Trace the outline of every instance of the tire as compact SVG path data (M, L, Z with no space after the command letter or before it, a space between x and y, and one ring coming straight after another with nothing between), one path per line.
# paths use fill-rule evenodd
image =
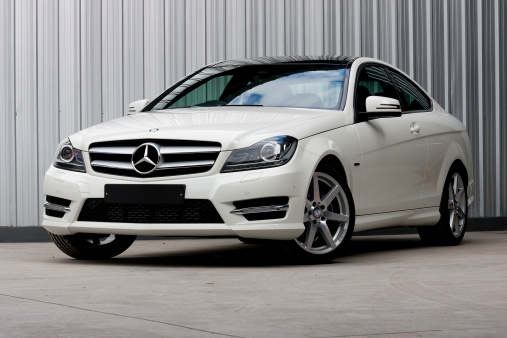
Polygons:
M83 233L72 235L63 236L49 233L50 237L58 248L64 253L73 258L87 260L99 260L111 258L120 254L129 248L136 238L136 236L107 234L87 234Z
M466 180L462 170L452 167L446 179L439 209L441 217L439 221L435 226L429 227L418 227L419 235L422 241L431 245L444 245L451 246L460 244L466 232L467 218L467 201Z
M313 175L311 183L308 190L303 222L305 226L305 232L293 241L284 242L284 250L300 262L312 264L329 262L338 256L349 241L353 232L355 221L355 209L352 195L344 179L330 166L325 165L319 167Z

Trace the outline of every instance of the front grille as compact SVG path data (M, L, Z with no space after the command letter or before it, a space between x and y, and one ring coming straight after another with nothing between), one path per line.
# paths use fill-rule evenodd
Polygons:
M126 140L94 143L89 146L89 153L92 169L96 172L107 174L142 178L174 176L201 173L209 171L213 166L221 150L221 145L216 142L172 140L152 139L142 139L138 140ZM146 174L139 173L135 171L132 162L133 154L138 147L145 143L151 143L159 146L160 156L160 160L157 167L153 172Z
M65 207L69 207L71 203L71 201L70 200L57 197L48 195L46 197L46 201L53 204L60 205ZM65 212L52 210L50 209L45 209L45 214L48 216L56 217L58 218L62 218L65 214Z
M102 198L91 198L86 200L77 221L100 222L125 223L225 223L222 219L211 202L208 200L190 199L186 199L183 204L176 204L172 205L164 204L106 204Z

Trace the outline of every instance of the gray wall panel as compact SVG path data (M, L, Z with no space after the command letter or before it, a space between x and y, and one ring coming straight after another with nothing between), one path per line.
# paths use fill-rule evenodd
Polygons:
M304 55L320 55L324 53L324 10L324 4L323 0L315 0L313 1L306 1L304 4L304 15L303 22L305 23L304 28L304 35L302 40L304 41Z
M324 0L324 53L328 55L342 55L342 20L340 20L342 11L341 8L341 0Z
M13 225L22 226L39 224L41 214L43 173L51 161L58 141L81 128L124 115L129 102L158 95L164 88L206 64L224 59L270 55L307 54L358 55L376 57L396 65L415 78L439 103L464 122L471 138L475 166L476 200L471 210L471 216L507 216L507 94L506 28L507 6L506 1L414 0L181 0L113 1L5 0L0 3L0 42L4 52L0 54L0 99L2 122L0 129L0 150L5 161L0 162L0 226Z
M497 139L498 145L497 157L499 157L499 174L500 178L496 183L496 188L500 192L494 195L500 195L500 215L507 215L507 155L507 116L505 112L507 112L507 96L505 92L507 87L507 62L507 33L507 2L503 1L498 1L498 15L497 20L499 29L498 48L497 52L498 56L499 71L498 81L499 83L495 90L499 97L499 107L496 112L498 121L497 130L500 135Z
M15 65L16 117L15 128L16 180L16 188L17 224L30 225L39 225L39 206L38 189L39 174L37 164L38 160L37 149L38 134L37 111L37 76L38 72L37 65L37 2L30 0L15 1Z
M149 1L144 3L144 45L142 49L144 50L144 77L151 81L144 81L145 88L144 91L144 97L154 97L161 93L165 88L165 48L164 44L165 40L164 19L164 4L163 0ZM139 68L128 68L132 71L139 71ZM141 46L135 46L136 49Z
M229 44L230 35L226 35L226 0L207 0L206 3L206 63L211 63L226 59L226 39Z
M265 5L265 1L253 0L246 0L246 15L245 19L246 23L246 57L253 57L262 55L266 55L266 47L265 43L266 37L266 26Z
M145 54L151 51L145 51L145 16L144 18L145 8L144 3L136 0L125 0L123 8L123 89L123 105L125 109L130 102L136 101L146 97L145 90L145 86L151 86L151 84L146 84L145 75L149 71L151 75L154 68L149 66L145 68ZM160 68L156 83L160 82L161 77L163 81L161 86L165 86L165 73L164 71L165 63L162 58L162 66L158 65ZM162 39L156 49L158 55L162 49L162 54L165 54L165 39ZM165 26L157 28L161 31L157 36L159 37L165 30ZM164 16L163 10L159 15ZM152 39L149 44L154 44ZM157 93L152 93L153 97Z
M285 41L286 37L285 32L285 22L286 20L284 4L285 4L283 0L266 0L265 10L266 20L266 33L265 37L266 51L266 56L284 55L286 54L285 49Z
M58 4L57 0L43 0L38 2L40 7L37 12L37 107L38 111L37 116L37 130L40 130L37 134L38 166L38 178L42 178L49 165L52 163L55 152L54 145L60 141L59 136L59 126L53 121L58 121L59 101L58 78L59 67L58 48ZM38 211L39 221L42 221L42 202L44 199L43 192L43 179L38 179L39 195Z
M80 3L76 1L59 1L58 15L59 21L59 57L59 102L60 108L59 129L61 137L63 138L81 129L81 74L80 70L81 64L80 26L81 14L81 10Z
M226 59L241 59L246 57L246 23L245 19L246 9L246 4L244 0L226 0L226 6L225 17L220 18L226 22L225 28L226 44ZM214 50L214 46L208 46L208 49ZM207 63L212 61L206 60Z
M123 17L122 13L123 3L115 1L105 1L100 3L102 4L102 40L102 98L103 120L107 121L124 115L123 88L124 83L123 72L123 41L122 37L123 31ZM144 79L138 79L140 82ZM151 78L146 80L151 81Z
M102 22L101 18L102 8L100 2L92 0L81 0L81 127L85 128L96 124L102 122L102 83L101 79L102 71L101 59L102 57L101 28ZM139 84L139 81L130 81L135 84ZM65 135L60 136L65 138Z
M15 55L14 40L15 42L14 15L14 0L0 1L0 44L3 48L3 52L0 55L0 116L2 123L0 123L0 153L4 160L0 162L0 226L14 226L17 224L16 219L16 188L15 129Z
M185 34L186 52L185 56L186 62L186 74L194 71L200 67L204 66L206 62L206 54L205 31L206 14L205 10L206 8L204 0L188 0L184 2L185 4L185 15L186 21L184 27L175 27L175 29L185 29ZM180 46L176 45L172 48L180 48Z
M309 27L304 26L308 21L305 20L305 4L304 0L293 0L295 1L290 1L285 4L285 50L287 55L305 55L305 42L308 41ZM323 37L321 34L317 37Z
M186 58L186 23L185 25L186 14L185 1L173 0L166 2L165 10L165 23L166 31L165 37L166 41L165 43L166 81L166 87L167 87L179 80L187 73L186 68L187 59Z

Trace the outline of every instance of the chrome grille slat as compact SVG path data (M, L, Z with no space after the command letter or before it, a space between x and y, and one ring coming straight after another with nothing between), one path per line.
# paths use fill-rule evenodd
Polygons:
M92 167L96 166L101 167L112 168L130 170L134 170L131 163L129 162L110 161L102 160L95 160L90 163Z
M158 169L175 168L180 167L184 167L205 166L212 166L214 162L213 160L204 160L202 161L194 161L174 162L163 162L159 164Z
M89 152L92 153L115 154L131 154L135 151L136 147L94 147L89 149Z
M135 177L158 177L184 175L205 172L212 168L221 150L221 144L214 142L153 139L146 139L142 140L131 140L111 141L95 143L90 145L89 150L90 163L93 171L106 174ZM149 173L145 174L134 169L132 162L132 156L138 147L146 143L158 145L160 156L157 168Z
M212 146L213 147L203 146L198 147L184 146L162 146L159 152L163 155L168 154L183 154L206 153L220 152L220 147L216 147Z

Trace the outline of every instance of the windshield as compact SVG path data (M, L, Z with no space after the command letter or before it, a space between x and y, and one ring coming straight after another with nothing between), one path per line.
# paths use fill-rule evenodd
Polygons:
M341 65L321 64L278 64L276 65L259 65L219 67L212 67L206 68L186 80L155 104L153 109L157 110L196 106L251 106L292 107L326 109L337 109L341 96L345 74L345 67Z

